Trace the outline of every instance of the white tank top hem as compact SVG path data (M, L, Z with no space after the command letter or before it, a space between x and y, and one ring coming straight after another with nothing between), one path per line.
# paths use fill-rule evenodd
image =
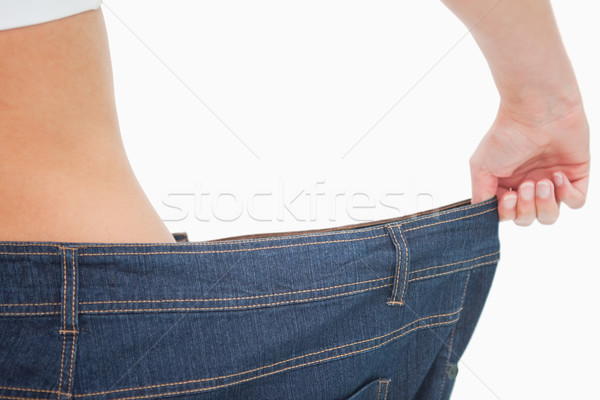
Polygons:
M91 10L98 9L103 0L0 0L0 31L48 22Z

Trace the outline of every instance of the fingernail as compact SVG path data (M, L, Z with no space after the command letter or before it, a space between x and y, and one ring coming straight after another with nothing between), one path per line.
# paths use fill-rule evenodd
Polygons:
M530 182L529 182L522 184L519 190L521 193L521 197L525 200L532 200L534 197L534 184Z
M563 176L559 173L554 173L553 175L554 181L557 186L561 186L563 183Z
M508 196L504 197L504 206L507 208L514 208L517 202L517 196L515 195L506 195Z
M537 183L536 192L538 197L543 198L548 198L550 194L550 186L547 181L542 181Z

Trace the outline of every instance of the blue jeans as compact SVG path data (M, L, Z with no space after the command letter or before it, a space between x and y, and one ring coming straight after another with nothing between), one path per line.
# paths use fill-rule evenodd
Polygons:
M34 242L0 242L0 399L130 400L139 399L373 399L448 399L457 373L457 363L471 337L490 288L499 257L497 198L471 205L469 200L403 217L329 229L257 235L200 242L186 242L185 235L174 234L180 243L122 244Z

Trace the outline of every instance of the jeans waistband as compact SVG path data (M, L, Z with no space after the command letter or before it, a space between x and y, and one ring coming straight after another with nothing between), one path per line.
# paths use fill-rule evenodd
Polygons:
M64 330L77 329L77 316L81 314L164 312L186 312L235 311L285 305L336 298L389 287L388 304L402 305L403 294L411 283L496 263L499 257L497 197L489 200L473 205L467 200L423 212L397 218L320 230L253 235L207 241L168 243L80 243L58 242L0 242L0 317L41 316L61 315Z

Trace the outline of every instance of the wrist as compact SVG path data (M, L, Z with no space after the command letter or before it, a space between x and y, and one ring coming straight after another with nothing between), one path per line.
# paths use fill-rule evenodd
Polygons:
M581 95L576 80L570 81L566 79L561 82L525 82L518 86L508 88L498 88L500 96L500 110L505 116L517 121L530 125L545 124L565 118L573 114L583 114L583 105Z

